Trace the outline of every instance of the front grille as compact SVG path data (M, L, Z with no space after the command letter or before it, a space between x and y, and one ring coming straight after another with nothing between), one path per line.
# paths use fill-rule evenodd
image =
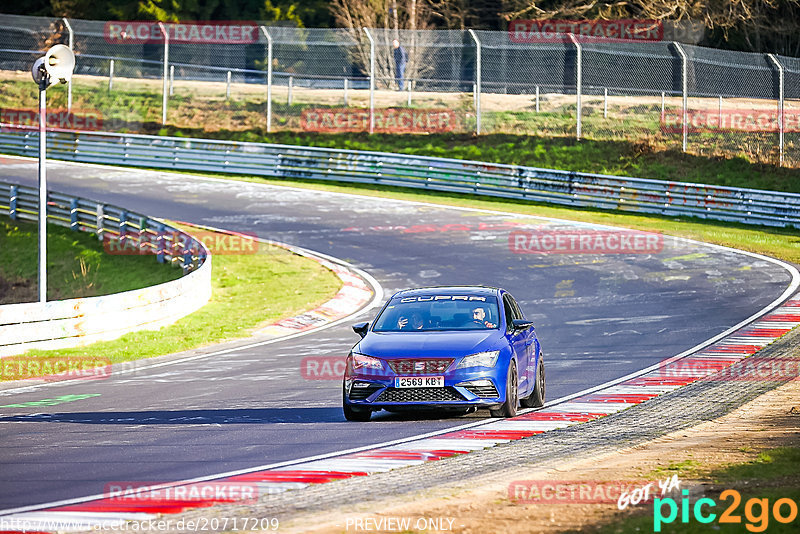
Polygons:
M359 388L351 387L349 395L349 399L354 400L363 400L367 398L383 386L377 385L372 385L363 388Z
M464 397L451 387L444 388L388 388L377 398L375 402L436 402L463 401Z
M463 386L466 390L481 398L497 398L499 395L498 391L493 384L489 385L481 386L471 385Z
M405 359L398 359L388 360L389 365L396 374L401 375L412 375L435 374L444 373L453 362L455 358L407 358Z

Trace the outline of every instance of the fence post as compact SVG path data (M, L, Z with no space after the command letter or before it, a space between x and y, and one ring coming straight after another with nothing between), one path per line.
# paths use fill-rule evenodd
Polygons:
M688 59L684 51L679 43L673 41L673 44L681 57L682 65L682 151L686 153L688 142L688 63Z
M536 84L535 91L535 109L536 113L540 113L540 86Z
M231 82L231 71L229 70L226 75L226 100L230 100Z
M287 99L287 105L290 106L292 105L293 97L293 76L290 75L288 79L288 85L287 92L288 90Z
M475 93L476 121L476 134L480 136L481 130L481 72L482 68L481 45L480 41L475 33L472 29L468 30L476 45L476 50Z
M272 104L272 82L273 44L273 40L265 26L261 26L262 33L265 35L268 44L267 63L267 132L271 133Z
M368 29L364 26L363 30L367 36L370 42L370 46L369 87L369 115L370 119L369 124L369 132L371 135L374 131L374 98L375 82L374 84L375 76L375 43L373 38Z
M16 220L17 208L18 186L12 185L10 189L9 200L9 216L11 220Z
M173 97L174 91L174 65L170 65L169 72L169 95Z
M344 107L348 107L348 79L344 78L343 82L344 96Z
M111 92L113 88L113 82L114 72L115 60L111 58L109 66L109 74L108 91Z
M407 96L407 107L411 107L412 103L412 81L410 80L406 80L408 93Z
M162 21L157 23L162 32L164 37L164 47L163 70L162 104L162 125L166 125L167 115L168 90L169 44L169 38L168 33Z
M604 99L603 116L605 120L607 117L607 112L608 94L607 87L604 87Z
M661 93L661 120L662 124L663 124L665 116L665 93L663 90Z
M67 18L65 17L62 19L67 29L69 34L68 41L68 46L70 50L73 50L74 41L74 37L72 28ZM72 95L72 77L69 77L67 84L68 85L67 92L67 108L68 112L71 112L73 96Z
M778 110L779 145L779 166L783 166L784 156L784 136L785 128L784 105L784 69L782 65L774 54L767 54L768 58L772 61L777 68L779 73Z
M582 48L574 34L570 33L569 36L576 49L576 100L577 112L576 135L576 139L581 139L582 127L582 100L581 96L582 90Z

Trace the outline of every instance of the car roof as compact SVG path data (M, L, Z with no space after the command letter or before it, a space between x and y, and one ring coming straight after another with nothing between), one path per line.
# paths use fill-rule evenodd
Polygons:
M442 294L447 294L456 293L460 295L480 295L485 296L489 295L496 296L504 290L499 288L486 286L433 286L431 287L426 287L402 290L394 294L391 298L399 297L403 297L419 295Z

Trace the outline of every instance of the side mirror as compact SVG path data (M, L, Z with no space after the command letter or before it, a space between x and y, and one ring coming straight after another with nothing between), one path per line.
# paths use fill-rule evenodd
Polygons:
M353 325L352 327L353 331L362 337L362 338L366 336L369 326L369 322L361 322Z
M526 330L534 325L533 321L522 319L515 319L512 321L513 329L516 331L521 331Z

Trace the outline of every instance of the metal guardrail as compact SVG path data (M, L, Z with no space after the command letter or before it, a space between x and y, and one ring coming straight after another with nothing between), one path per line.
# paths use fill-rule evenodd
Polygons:
M0 357L22 353L30 349L58 349L83 345L96 341L114 339L126 333L143 329L154 329L171 323L203 306L211 297L211 257L202 243L190 235L160 221L122 208L55 192L48 192L47 210L49 223L95 234L110 254L153 254L159 261L182 267L184 276L176 280L140 289L100 296L51 301L0 305ZM38 220L38 189L0 181L0 213L16 220Z
M112 253L135 255L152 254L161 263L165 262L181 267L185 275L200 266L207 256L206 248L190 235L161 221L113 205L101 203L48 190L47 213L48 223L69 228L73 230L94 233ZM0 214L8 215L12 220L17 220L38 221L38 189L4 182L0 182Z
M329 180L386 185L518 199L579 207L587 207L672 216L688 216L748 224L800 228L800 194L612 176L462 160L398 154L186 138L74 131L54 131L48 133L48 155L53 158L72 161L178 170L230 173L293 179ZM0 152L36 157L39 133L1 124L6 127L0 134Z

